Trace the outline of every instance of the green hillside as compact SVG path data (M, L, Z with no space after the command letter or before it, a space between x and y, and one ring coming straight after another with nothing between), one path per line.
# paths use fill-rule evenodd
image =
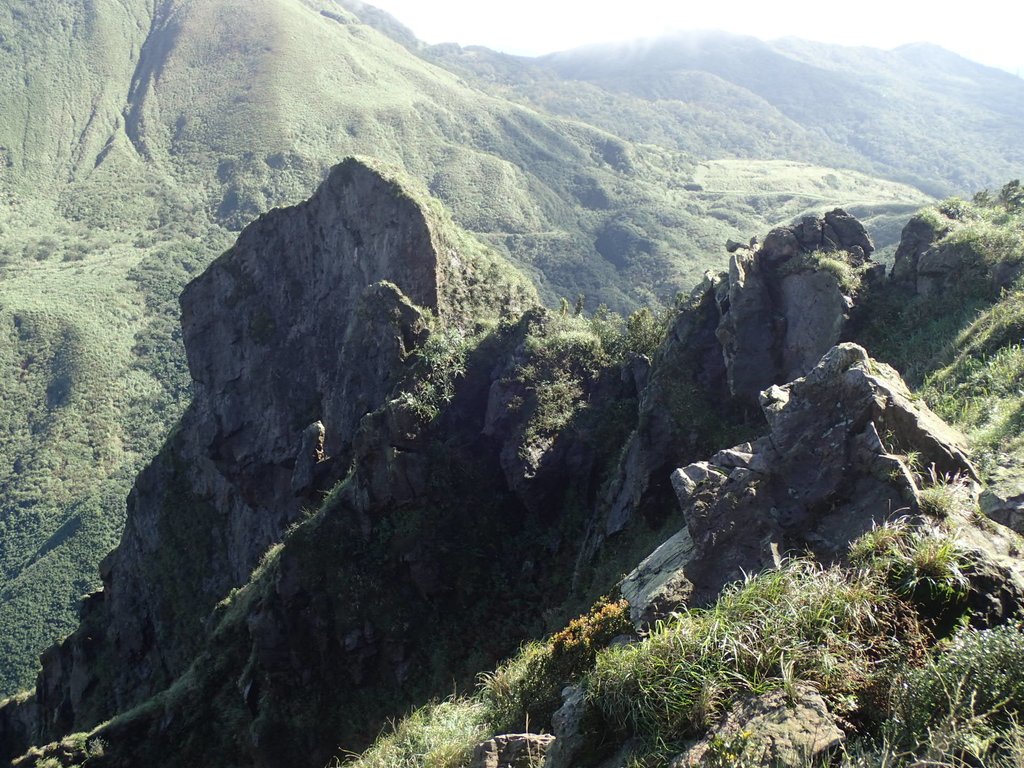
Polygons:
M521 85L523 62L509 63L515 82L501 88L463 66L421 46L380 13L354 12L330 0L160 0L154 3L101 0L8 0L0 5L0 317L0 423L6 427L0 437L0 696L30 684L40 650L73 628L77 598L96 587L98 562L119 537L129 481L160 446L189 399L176 312L180 288L231 243L237 230L264 211L308 196L328 168L347 155L373 156L422 181L452 212L457 223L508 256L534 279L547 303L583 294L588 312L605 303L618 311L669 301L711 267L725 264L724 241L741 240L803 213L846 204L877 228L879 244L895 242L894 220L931 199L918 188L876 180L882 165L864 165L852 150L768 103L766 97L714 74L685 75L670 98L653 99L643 89L568 82L546 61ZM1003 176L1012 156L981 154L972 162ZM949 180L940 173L929 179L942 188Z
M981 66L932 45L907 46L891 51L836 46L789 39L768 43L753 38L714 32L691 32L630 44L590 46L537 59L524 59L477 48L438 46L420 52L491 90L552 113L593 123L628 139L695 152L706 157L777 157L856 170L913 185L939 197L999 185L1023 172L1024 160L1020 140L1024 127L1024 81L1005 72Z

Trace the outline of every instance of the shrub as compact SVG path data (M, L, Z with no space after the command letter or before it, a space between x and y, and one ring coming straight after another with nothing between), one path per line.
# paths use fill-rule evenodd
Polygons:
M486 706L489 719L499 732L518 730L528 727L544 728L561 702L560 694L565 685L578 679L592 667L599 651L616 637L633 631L628 616L628 603L623 600L613 602L603 597L590 612L574 620L544 643L530 643L523 647L519 654L490 673L481 676L480 695Z
M1013 748L1013 734L1020 735L1017 725L1024 710L1024 628L1019 623L988 630L966 629L954 638L942 652L923 667L906 673L894 689L893 714L887 726L887 734L892 743L921 752L919 740L926 736L926 752L941 751L985 764L987 755Z
M544 643L532 642L525 645L517 655L497 667L493 672L485 673L480 676L480 697L485 707L488 719L498 732L510 732L525 729L530 721L537 724L537 716L530 717L531 713L542 712L550 716L558 706L559 694L558 681L552 680L547 674L551 652L550 646Z
M414 352L417 364L412 386L400 395L403 404L424 421L431 421L439 415L441 410L454 397L456 381L465 375L466 358L471 348L479 339L468 337L456 328L446 328L432 333L424 344Z

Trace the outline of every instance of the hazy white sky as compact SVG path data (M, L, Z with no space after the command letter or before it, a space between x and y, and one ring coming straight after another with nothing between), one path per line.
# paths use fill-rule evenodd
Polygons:
M671 3L664 0L518 0L514 2L487 2L483 0L371 0L371 4L390 12L428 43L455 42L465 45L478 44L513 53L536 55L589 43L649 36L680 29L720 29L770 39L789 35L831 43L891 48L906 43L930 41L979 62L1024 74L1024 5L1018 0L931 0L860 0L852 2L837 0L680 0Z

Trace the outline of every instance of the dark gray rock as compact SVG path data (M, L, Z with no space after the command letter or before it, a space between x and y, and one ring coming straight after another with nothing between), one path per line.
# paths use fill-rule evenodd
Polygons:
M696 550L688 528L683 528L663 543L620 583L619 590L630 606L630 618L638 628L649 626L659 619L663 619L673 610L688 603L694 586L686 579L685 568L694 558Z
M853 216L840 209L836 209L824 215L823 240L829 250L833 249L842 250L859 255L864 259L869 259L874 250L874 246L863 225Z
M761 403L770 431L765 438L717 454L711 461L692 463L673 474L673 484L686 525L624 580L620 589L631 602L631 617L639 624L682 604L703 605L713 601L726 583L775 565L787 554L811 552L827 563L844 559L851 541L889 518L919 513L916 482L901 460L888 452L886 441L916 452L937 474L973 478L976 472L965 454L961 437L913 399L893 369L870 360L864 349L847 343L831 349L807 376L763 392Z
M428 312L453 325L463 324L468 285L478 280L476 256L460 253L448 231L399 184L360 161L347 160L332 170L310 201L263 215L241 233L236 244L187 287L181 298L183 334L196 394L178 429L161 454L139 475L129 499L127 524L120 545L103 563L104 590L84 606L81 628L64 643L46 653L38 689L44 732L57 736L95 724L161 690L186 668L203 641L206 621L218 600L246 581L264 553L306 509L349 470L362 421L385 404L411 366L414 351L429 337ZM420 458L401 454L411 428L397 409L385 413L384 445L359 448L377 462L363 468L361 494L377 493L382 500L409 498L427 482ZM276 640L269 621L253 627L269 667L274 668ZM505 297L512 305L524 296L511 289Z
M539 768L549 747L555 739L551 734L517 734L501 735L477 745L468 768Z
M723 277L708 274L687 300L668 333L662 349L642 376L633 375L638 384L645 384L639 393L637 427L628 440L615 474L599 500L595 521L583 550L582 560L592 555L607 537L616 535L628 526L637 510L650 498L666 487L669 474L679 462L695 458L704 447L699 429L695 426L693 414L679 407L681 400L705 416L719 414L729 401L724 360L715 332L721 320L721 305L726 299L727 284Z
M0 765L24 753L31 744L35 743L39 727L39 714L34 695L27 694L13 697L0 702Z
M1008 458L991 472L986 488L982 491L979 501L981 511L991 519L1019 533L1024 533L1024 467L1016 458Z
M326 458L324 447L326 431L322 422L316 421L304 430L301 436L299 446L296 452L295 465L292 475L291 486L294 494L300 496L305 495L313 489L317 465L321 464Z
M885 268L875 271L869 257L874 249L862 225L853 217L838 208L821 218L805 217L799 224L771 231L758 251L739 250L732 254L728 282L728 303L716 333L722 347L731 394L753 404L763 388L797 378L812 368L826 351L840 341L857 302L834 271L820 268L811 254L824 251L858 277L865 288L877 282Z
M937 227L931 219L920 215L911 219L903 228L899 245L896 252L891 275L894 282L901 283L916 287L919 258L933 246L935 242L948 232L948 226Z
M562 692L562 706L552 714L552 727L555 739L546 752L543 768L572 768L578 756L586 747L591 734L586 733L586 721L591 712L585 689L579 685L569 685Z

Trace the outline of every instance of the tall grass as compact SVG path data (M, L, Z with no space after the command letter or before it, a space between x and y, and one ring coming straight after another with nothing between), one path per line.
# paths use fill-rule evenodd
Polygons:
M904 607L878 576L866 570L850 574L836 568L824 568L808 560L793 560L782 567L728 588L712 608L686 611L660 625L641 643L607 650L599 654L590 685L594 700L608 719L618 727L652 740L676 741L702 733L738 694L788 688L799 680L813 684L840 710L855 706L852 697L907 654L919 640L915 624L907 622Z
M415 711L407 717L393 725L390 731L381 736L371 748L346 764L352 768L456 768L466 765L476 744L488 736L489 729L485 719L485 708L482 703L464 698L453 698L448 700L429 704Z

